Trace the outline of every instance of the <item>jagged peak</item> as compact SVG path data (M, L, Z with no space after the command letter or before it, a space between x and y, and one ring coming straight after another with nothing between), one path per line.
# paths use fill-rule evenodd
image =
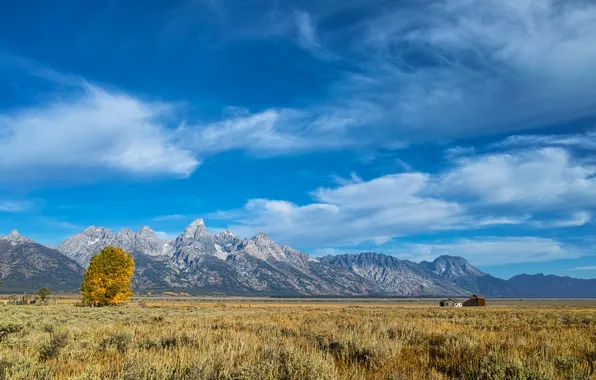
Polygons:
M206 233L207 229L204 221L202 218L198 218L191 223L187 226L184 232L186 234L191 233L193 234L198 231L205 231Z
M256 234L253 239L265 240L272 241L272 239L264 232L260 232Z
M206 227L203 218L195 219L191 224L190 223L184 231L179 237L183 241L191 241L211 236Z
M189 227L196 228L205 227L205 224L204 219L200 218L199 218L190 223L190 225L186 228L191 228Z
M8 235L1 237L0 235L0 239L5 240L16 243L27 242L33 242L33 240L22 236L20 234L17 229L13 229Z
M137 232L138 233L154 233L154 232L151 228L147 226L144 226L140 228Z
M90 233L94 233L101 232L106 233L110 233L112 232L108 229L104 227L89 226L82 232L83 234Z
M14 229L6 236L9 238L17 238L21 237L20 232L19 234L18 230Z

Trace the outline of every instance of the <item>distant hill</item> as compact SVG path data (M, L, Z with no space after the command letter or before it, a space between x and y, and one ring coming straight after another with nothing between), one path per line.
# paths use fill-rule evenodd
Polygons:
M596 297L596 279L580 279L568 277L563 277L552 275L536 274L534 275L523 274L515 276L508 280L508 283L533 295L538 297L561 298L569 298L573 297L582 298L589 298Z
M55 291L78 291L82 279L83 271L81 266L58 251L36 243L32 240L21 236L16 230L5 236L0 236L0 278L3 283L0 291L7 292L36 291L43 287L48 287Z
M492 276L479 270L462 257L457 257L444 255L438 257L432 262L423 261L419 264L431 272L432 272L445 279L453 282L459 286L473 293L479 293L489 297L519 297L530 296L529 292L523 290L510 283L505 280Z

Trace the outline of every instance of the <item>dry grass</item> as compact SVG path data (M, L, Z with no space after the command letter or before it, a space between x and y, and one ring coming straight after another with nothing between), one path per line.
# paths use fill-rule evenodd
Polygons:
M41 379L62 378L85 379L438 379L453 378L476 379L596 379L596 304L592 302L567 302L561 307L551 302L539 303L494 304L486 308L439 308L434 304L383 302L360 302L252 301L239 299L226 301L147 302L149 308L141 308L135 301L121 307L101 308L78 308L64 300L56 306L0 306L0 328L8 331L0 337L0 379Z

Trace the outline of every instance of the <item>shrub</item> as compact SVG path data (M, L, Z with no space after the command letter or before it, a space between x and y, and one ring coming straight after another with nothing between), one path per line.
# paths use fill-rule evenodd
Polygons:
M0 342L1 342L6 339L7 336L11 334L19 332L23 330L23 326L18 324L12 323L7 323L9 324L0 325Z
M41 361L46 361L57 357L60 352L68 343L69 335L67 331L59 331L61 332L52 333L49 341L42 345L39 351Z
M124 353L128 348L132 339L132 335L128 333L118 333L105 338L101 341L99 345L100 351L107 351L110 347L114 347L119 353Z

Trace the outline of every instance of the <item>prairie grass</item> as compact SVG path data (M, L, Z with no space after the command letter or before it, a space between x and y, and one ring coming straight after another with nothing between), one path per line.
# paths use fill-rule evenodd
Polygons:
M0 379L365 379L596 379L596 304L567 302L563 305L534 303L505 304L483 308L440 308L432 304L407 304L392 302L271 302L231 300L214 302L149 302L142 309L135 301L119 307L91 308L75 307L67 302L52 306L4 306L0 308Z

